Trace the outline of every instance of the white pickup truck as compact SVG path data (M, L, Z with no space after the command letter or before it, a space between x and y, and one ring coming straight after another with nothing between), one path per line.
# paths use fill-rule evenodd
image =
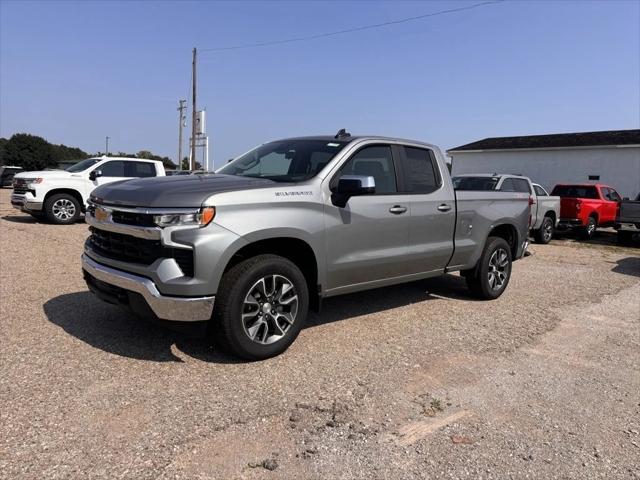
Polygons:
M161 161L132 158L103 156L83 160L64 170L36 171L19 173L14 176L13 191L11 202L14 207L37 218L45 218L56 224L73 224L85 210L90 193L97 187L108 183L135 178L165 176L165 170Z
M530 230L536 242L546 244L550 242L560 219L560 196L550 196L542 186L531 182L529 178L521 175L499 174L464 174L455 176L452 180L455 190L474 190L479 191L490 190L528 193L530 197L531 215Z

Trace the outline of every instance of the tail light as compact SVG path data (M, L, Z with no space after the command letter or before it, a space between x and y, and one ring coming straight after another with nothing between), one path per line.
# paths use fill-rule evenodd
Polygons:
M533 197L531 196L530 196L528 201L529 205L530 206L534 204L535 202Z

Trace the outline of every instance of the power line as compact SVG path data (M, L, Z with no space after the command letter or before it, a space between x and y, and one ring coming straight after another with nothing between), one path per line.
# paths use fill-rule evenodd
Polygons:
M492 4L501 3L506 0L491 0L462 7L461 7L434 12L417 16L404 18L397 20L351 28L332 32L323 33L307 36L271 41L232 46L201 49L200 52L211 52L235 50L270 46L298 42L306 41L334 36L356 32L409 22L431 17L453 13L473 9Z

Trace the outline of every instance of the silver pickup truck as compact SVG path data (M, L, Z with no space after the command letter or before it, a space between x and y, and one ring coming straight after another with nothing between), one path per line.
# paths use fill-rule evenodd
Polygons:
M338 135L294 138L266 143L233 160L214 174L132 180L101 186L92 192L86 218L91 234L86 242L81 264L89 289L105 301L126 306L135 313L179 324L204 327L214 341L232 353L248 359L261 359L280 354L294 341L304 324L309 307L318 311L323 298L461 271L474 295L490 300L502 295L510 279L512 261L521 258L526 250L530 211L527 194L498 192L454 192L444 159L438 147L421 142L391 138L350 135L341 130Z
M551 196L541 185L533 183L529 178L521 175L503 174L492 173L494 174L464 174L456 176L452 180L456 191L475 191L491 190L511 192L523 192L529 195L531 207L531 220L530 229L533 237L537 243L546 244L550 242L560 219L560 196Z

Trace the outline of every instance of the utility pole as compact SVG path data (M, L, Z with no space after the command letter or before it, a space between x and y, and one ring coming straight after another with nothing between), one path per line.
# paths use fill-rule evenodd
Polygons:
M105 155L108 156L109 152L109 141L110 137L108 136L106 136L106 150Z
M179 111L179 135L178 158L178 170L182 170L182 157L183 135L183 131L184 121L186 117L183 112L186 108L186 100L179 100L179 106L177 110Z
M193 87L192 96L192 123L191 146L191 155L190 170L195 170L196 156L196 71L197 51L195 47L193 49L192 74L192 89Z

